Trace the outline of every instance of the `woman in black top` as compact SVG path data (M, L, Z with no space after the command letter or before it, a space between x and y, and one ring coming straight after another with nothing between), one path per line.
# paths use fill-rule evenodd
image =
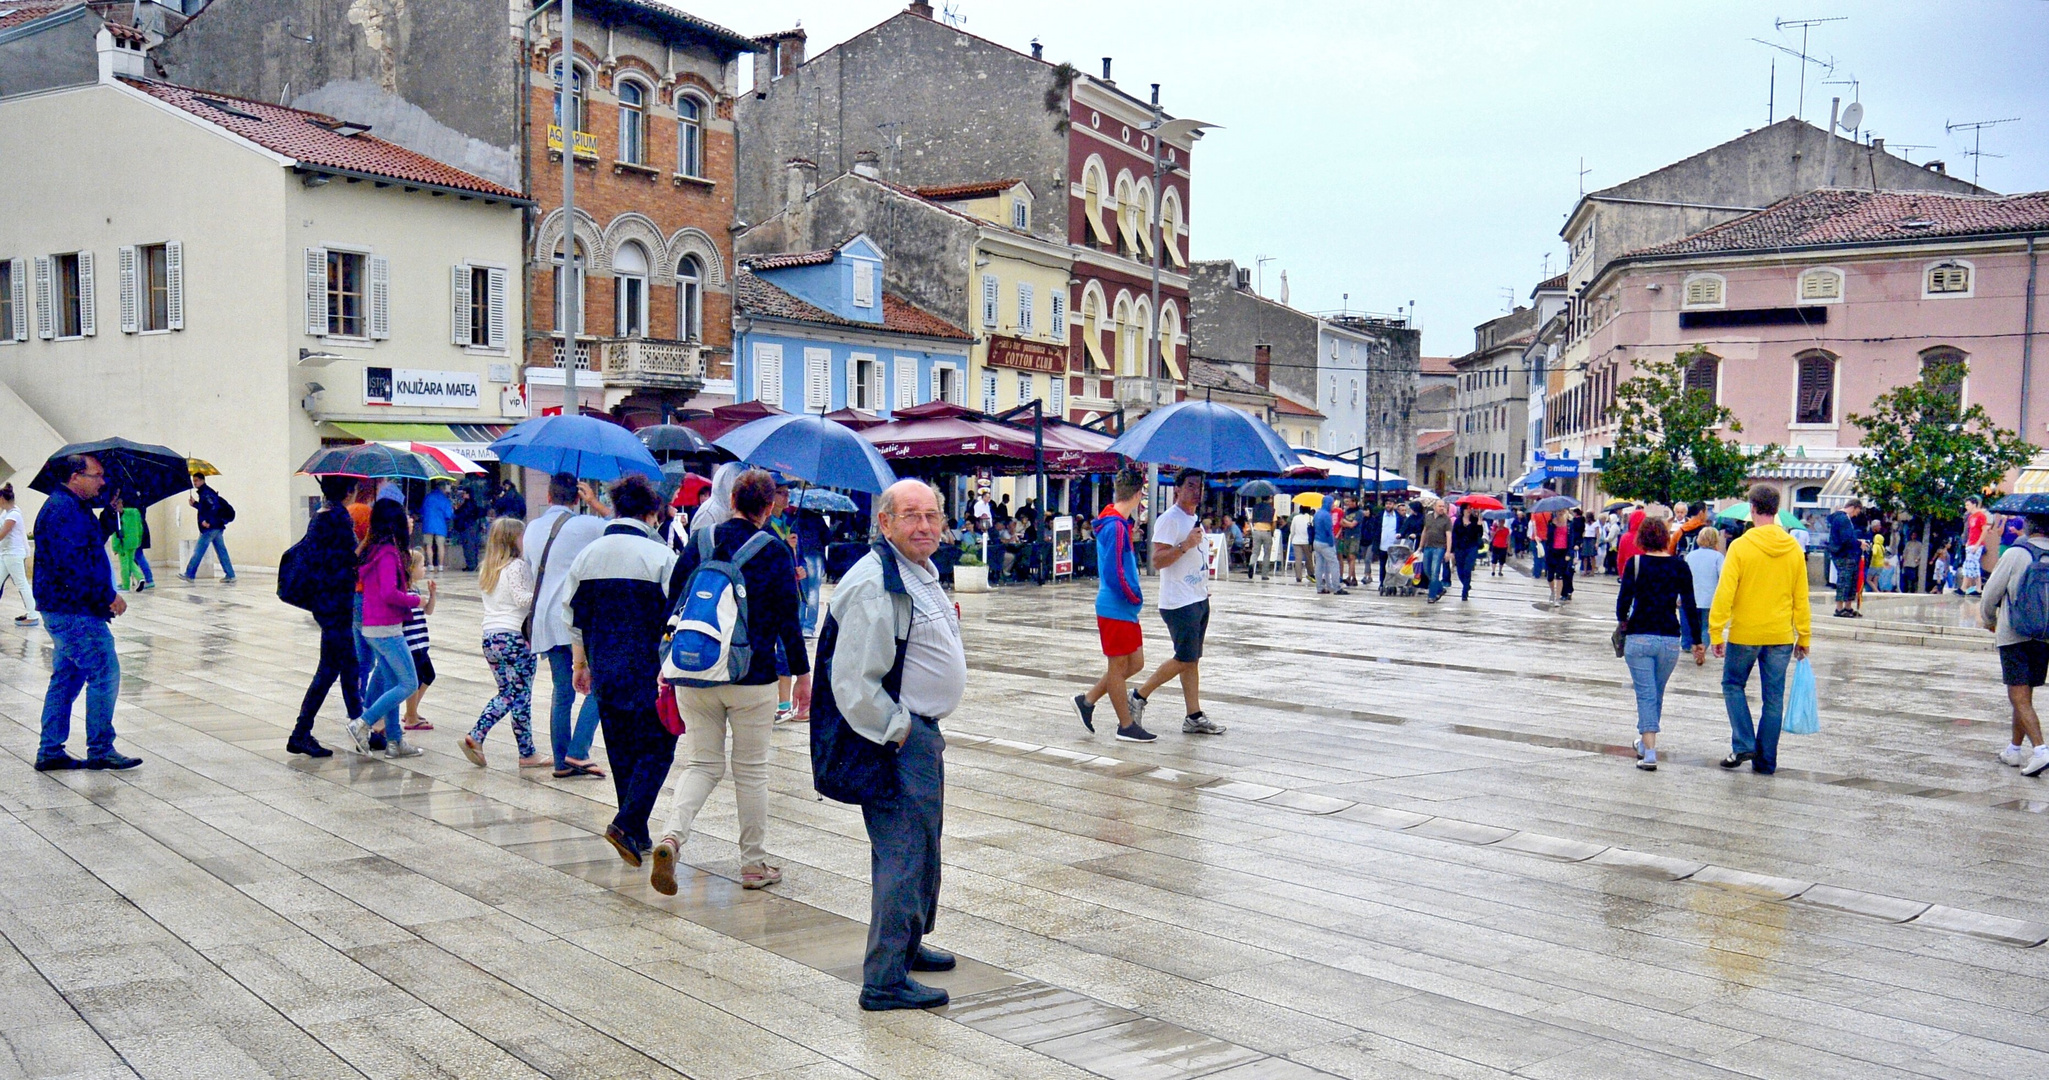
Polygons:
M1476 558L1483 544L1484 528L1477 507L1467 506L1462 511L1459 519L1454 525L1451 532L1451 549L1462 590L1461 601L1470 600L1470 587Z
M1623 567L1617 605L1618 630L1626 634L1624 658L1631 675L1637 701L1639 737L1635 743L1638 768L1653 772L1656 767L1656 737L1659 730L1665 689L1683 648L1691 647L1697 664L1704 661L1705 644L1689 566L1671 551L1671 532L1665 519L1646 517L1636 533L1640 551Z

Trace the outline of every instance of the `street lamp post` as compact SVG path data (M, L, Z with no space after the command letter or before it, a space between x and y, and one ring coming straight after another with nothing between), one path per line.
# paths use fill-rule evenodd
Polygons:
M1164 207L1162 180L1166 165L1162 144L1167 137L1186 138L1192 142L1201 138L1206 131L1218 126L1184 118L1167 121L1160 105L1159 84L1152 84L1151 106L1152 120L1141 129L1150 133L1153 203L1148 230L1150 253L1150 324L1145 329L1148 339L1145 379L1149 408L1159 406L1159 374L1161 366L1160 299L1163 252L1161 219ZM1150 498L1158 498L1158 468L1156 464L1147 464L1147 491ZM1151 570L1150 545L1146 545L1145 564Z
M561 369L564 381L562 415L566 417L580 414L575 362L580 319L581 272L575 260L574 218L575 210L575 135L581 116L572 118L577 102L575 89L573 0L561 0L562 42L557 80L557 123L561 131L562 155L563 272L559 276L558 320L563 330Z

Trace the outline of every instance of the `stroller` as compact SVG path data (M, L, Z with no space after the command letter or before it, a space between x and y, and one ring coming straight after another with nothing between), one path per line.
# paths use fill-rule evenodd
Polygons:
M1415 596L1419 588L1428 587L1422 575L1422 562L1416 550L1404 541L1398 541L1387 548L1388 570L1384 573L1379 592L1383 596Z

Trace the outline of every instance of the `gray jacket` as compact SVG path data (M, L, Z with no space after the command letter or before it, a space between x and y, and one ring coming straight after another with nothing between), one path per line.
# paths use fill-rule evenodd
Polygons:
M895 662L897 640L908 637L913 618L913 602L902 581L893 557L886 559L872 549L841 578L828 607L839 628L832 661L831 692L846 724L864 738L879 745L902 741L909 729L911 713L888 695L882 684ZM887 549L886 540L876 546Z
M2007 606L2004 602L2033 557L2028 547L2049 550L2049 538L2030 535L2021 543L2008 548L2001 556L1992 574L1984 584L1980 607L1980 623L1996 633L1996 646L2005 646L2030 640L2011 630Z

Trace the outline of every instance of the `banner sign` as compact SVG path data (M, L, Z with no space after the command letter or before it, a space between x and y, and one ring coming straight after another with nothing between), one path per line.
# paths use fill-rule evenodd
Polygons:
M1007 368L1036 373L1063 374L1067 368L1068 348L1064 345L990 334L986 364L991 367Z
M365 405L480 409L482 400L481 381L475 373L365 367Z
M1075 518L1064 515L1053 518L1053 577L1073 576L1074 570L1073 545Z

